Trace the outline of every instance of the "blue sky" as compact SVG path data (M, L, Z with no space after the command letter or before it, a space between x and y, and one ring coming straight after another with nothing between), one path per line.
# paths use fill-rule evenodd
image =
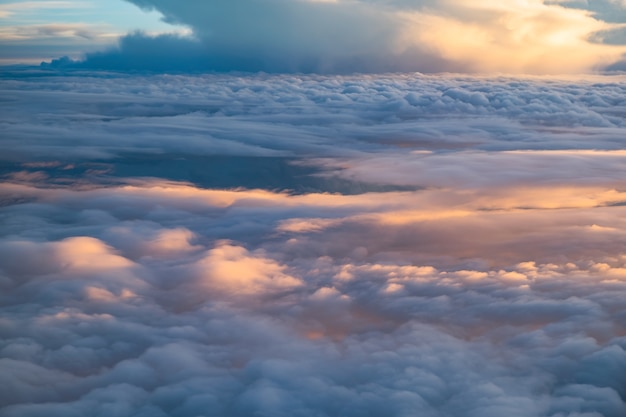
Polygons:
M36 1L0 0L0 63L38 62L66 55L77 59L87 52L102 49L108 46L115 45L119 37L130 31L140 29L149 33L180 32L183 28L173 26L163 22L159 13L155 11L147 12L128 2L115 0L101 1L79 0L40 0Z

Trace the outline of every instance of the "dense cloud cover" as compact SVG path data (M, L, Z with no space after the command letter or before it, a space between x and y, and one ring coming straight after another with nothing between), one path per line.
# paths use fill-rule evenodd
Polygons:
M104 73L62 75L45 72L5 73L0 83L0 147L0 385L0 417L146 416L232 416L623 417L626 413L626 193L624 189L626 85L620 77L582 80L527 78L523 79L409 75L387 76L134 76Z
M126 0L144 9L161 13L165 22L190 30L192 37L164 34L153 36L139 32L122 37L117 48L89 54L81 61L60 59L48 64L54 67L108 70L190 71L242 71L280 73L374 73L412 71L429 72L555 74L580 74L604 68L620 60L626 49L623 39L623 20L613 20L625 10L620 2L600 2L606 7L591 7L584 2L446 0L442 1L369 0L194 0Z

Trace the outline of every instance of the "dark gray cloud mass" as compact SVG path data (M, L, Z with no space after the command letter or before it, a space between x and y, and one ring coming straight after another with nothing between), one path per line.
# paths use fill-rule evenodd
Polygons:
M372 51L352 51L351 45L344 45L345 50L327 51L318 51L306 45L286 45L282 51L274 45L263 47L255 45L235 46L218 44L173 34L151 36L141 32L136 32L121 37L117 47L86 54L84 59L74 60L64 57L42 63L42 68L61 69L74 69L163 72L183 73L212 71L219 72L230 72L234 71L278 73L355 73L404 72L410 71L435 72L444 71L461 72L465 66L457 63L450 62L437 54L413 48L398 54L387 51L386 45L374 46ZM333 44L340 44L341 37ZM373 45L366 40L365 44Z
M622 77L578 79L428 76L161 75L147 76L84 71L67 74L27 70L3 74L0 80L0 176L0 417L382 416L471 417L624 417L626 408L626 194L623 189L626 86Z
M195 39L173 35L150 36L139 32L122 37L118 47L107 51L88 54L84 61L56 60L48 65L54 68L85 68L106 70L193 71L244 71L326 73L410 71L460 70L460 65L455 67L437 54L416 46L393 48L394 44L407 23L399 19L389 10L383 10L368 4L272 0L268 1L246 1L235 3L227 1L193 2L173 2L131 1L141 7L160 10L166 22L187 26L193 29Z
M235 69L238 63L225 61L223 57L217 57L209 55L200 42L176 35L162 35L153 37L137 32L120 38L118 47L99 52L88 53L84 60L72 60L66 57L53 60L49 63L42 63L42 68L67 69L91 69L125 71L189 72L197 71ZM246 62L242 62L244 67Z

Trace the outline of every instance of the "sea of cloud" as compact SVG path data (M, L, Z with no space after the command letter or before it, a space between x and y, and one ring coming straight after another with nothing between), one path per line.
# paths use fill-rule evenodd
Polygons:
M110 73L60 73L32 70L3 73L0 89L0 417L367 416L474 417L621 417L626 415L626 157L626 83L622 77L568 78L489 78L417 74L332 77L288 75L126 75Z

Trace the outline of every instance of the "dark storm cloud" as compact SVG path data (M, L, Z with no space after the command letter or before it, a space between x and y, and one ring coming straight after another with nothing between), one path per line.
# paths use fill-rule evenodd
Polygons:
M219 66L222 61L219 57L210 58L200 43L177 35L163 35L152 37L139 33L123 36L119 41L119 46L105 51L86 54L85 59L76 61L66 57L53 60L49 63L42 64L43 68L65 69L69 68L126 71L186 72L201 71L209 69L220 70Z
M372 5L313 2L269 1L263 2L247 1L238 5L221 0L206 3L136 2L141 7L156 8L164 14L164 21L189 26L193 29L195 39L166 34L154 37L140 33L129 34L121 38L118 47L107 51L88 54L82 62L63 59L55 60L45 66L50 68L83 68L120 71L135 70L187 72L192 71L222 71L332 73L367 72L460 70L461 66L448 63L440 56L414 46L397 51L393 45L407 24L388 10L376 8Z
M425 71L461 71L462 65L450 63L438 54L416 45L402 46L397 40L410 23L395 14L393 8L366 3L319 2L270 0L262 2L248 1L236 4L226 1L176 3L167 1L155 2L145 1L131 2L141 7L160 10L167 22L191 27L198 41L175 39L167 35L153 38L137 34L122 38L119 51L87 56L85 65L90 68L121 68L128 63L130 68L157 70L193 70L328 73ZM187 55L192 62L178 59L180 55ZM140 63L136 68L131 63Z
M270 48L263 49L250 46L245 51L229 50L186 37L168 34L152 36L137 32L120 37L119 46L99 52L87 53L82 60L73 60L65 57L42 63L42 68L59 70L70 69L188 73L212 71L219 72L241 71L248 72L289 73L333 73L337 74L358 72L364 73L418 71L425 72L435 72L445 70L453 72L461 71L462 65L452 63L434 54L424 51L410 50L399 56L395 56L381 48L376 52L360 55L341 54L337 52L331 57L318 56L315 51L311 52L306 46L297 47L300 52L289 50L282 52L269 52Z

